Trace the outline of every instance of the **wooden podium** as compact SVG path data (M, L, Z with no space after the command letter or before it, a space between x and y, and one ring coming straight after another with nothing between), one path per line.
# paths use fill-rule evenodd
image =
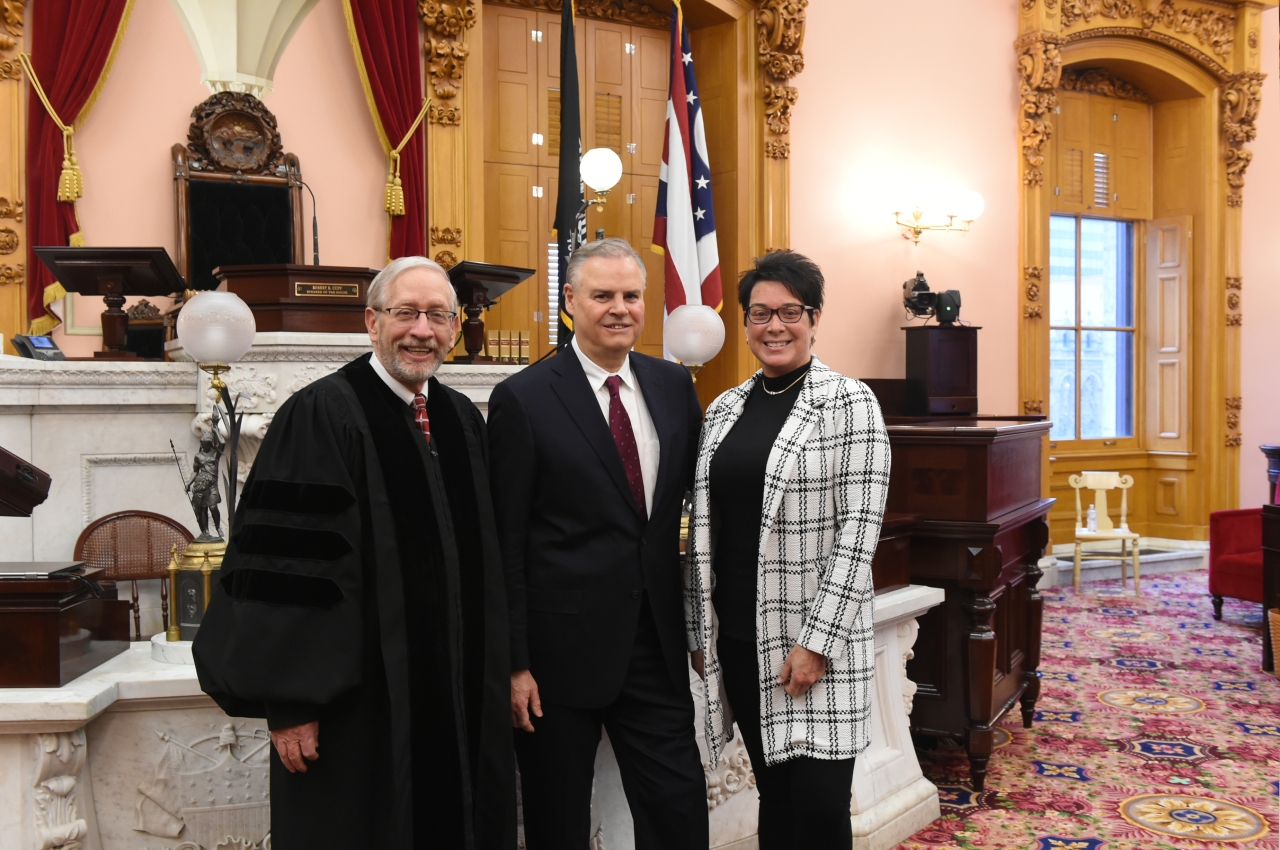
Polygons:
M251 308L258 332L365 333L364 314L367 290L378 271L370 268L321 266L294 264L266 264L262 265L222 266L212 270L221 289L238 295Z

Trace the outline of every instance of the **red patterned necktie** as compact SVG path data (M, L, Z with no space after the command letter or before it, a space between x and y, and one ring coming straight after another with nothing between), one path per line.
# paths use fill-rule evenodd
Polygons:
M426 405L426 399L424 395L420 393L415 395L413 400L414 418L425 438L428 446L431 446L431 434L429 418Z
M617 375L607 377L605 383L610 395L609 412L609 423L611 432L623 463L636 505L642 516L647 516L645 491L637 444L630 419L619 395L621 380Z

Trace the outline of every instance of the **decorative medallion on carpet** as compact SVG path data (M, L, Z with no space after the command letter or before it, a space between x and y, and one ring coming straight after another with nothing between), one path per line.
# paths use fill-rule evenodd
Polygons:
M926 777L939 786L942 817L898 846L902 850L944 847L971 850L1204 850L1211 848L1278 848L1280 836L1280 681L1260 670L1262 611L1259 605L1226 599L1222 622L1214 621L1205 571L1147 579L1140 599L1111 582L1084 585L1079 596L1066 587L1045 591L1040 696L1032 729L1023 729L1017 706L997 725L985 791L975 794L969 782L969 764L962 748L944 743L919 754Z

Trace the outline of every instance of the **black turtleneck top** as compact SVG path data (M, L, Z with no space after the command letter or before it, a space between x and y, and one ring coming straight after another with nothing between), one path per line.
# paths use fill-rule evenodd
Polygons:
M741 415L715 452L709 468L710 497L713 511L720 520L714 552L715 587L712 598L720 625L719 637L755 642L758 559L766 470L770 452L800 392L811 362L787 374L776 378L761 377L752 388Z

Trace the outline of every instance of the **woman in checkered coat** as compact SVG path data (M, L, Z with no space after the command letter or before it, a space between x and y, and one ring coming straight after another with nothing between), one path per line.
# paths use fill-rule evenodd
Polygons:
M796 252L778 251L758 259L739 284L747 343L763 368L745 383L720 395L707 411L697 464L686 583L686 614L693 661L706 680L706 737L714 764L736 722L755 772L760 799L758 838L761 850L842 848L851 845L850 798L855 756L868 746L874 651L871 561L876 548L889 479L891 451L875 396L861 383L830 370L811 354L823 303L823 276L816 264Z

